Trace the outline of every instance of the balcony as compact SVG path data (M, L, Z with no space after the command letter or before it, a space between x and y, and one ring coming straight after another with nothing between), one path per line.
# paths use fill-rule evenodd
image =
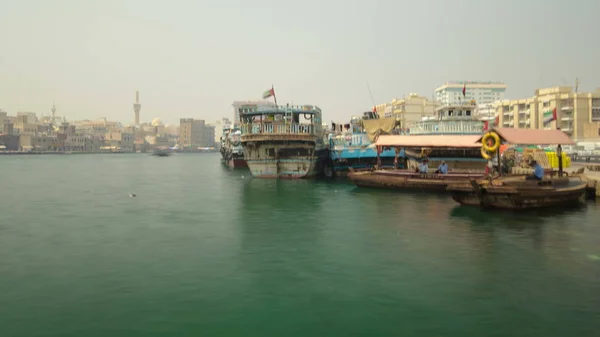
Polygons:
M409 133L412 135L435 134L479 134L483 132L483 122L475 120L466 120L464 121L425 121L414 123L409 129Z
M572 111L574 109L572 105L568 105L561 107L561 109L559 110L564 111Z
M562 121L571 121L573 120L573 116L572 116L568 115L570 116L565 116L560 119Z
M519 114L521 115L525 115L530 114L530 109L522 109L524 110L519 110Z
M316 132L321 131L316 129L315 125L309 124L280 124L262 123L264 124L256 123L241 124L242 138L242 142L249 141L272 140L285 140L289 139L310 140L317 136Z

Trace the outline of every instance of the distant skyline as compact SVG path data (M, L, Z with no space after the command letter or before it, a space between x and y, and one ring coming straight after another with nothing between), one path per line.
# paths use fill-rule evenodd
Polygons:
M232 102L238 100L257 100L273 83L279 104L289 103L318 105L324 111L324 120L345 120L374 106L367 85L368 81L376 105L414 92L430 98L436 87L450 80L480 80L501 81L507 84L506 99L515 99L532 96L536 88L568 85L573 86L577 76L580 80L579 91L593 91L600 86L600 48L593 39L600 28L596 15L600 10L600 2L591 0L569 2L530 0L496 2L476 0L437 1L433 0L409 1L397 0L347 1L223 0L218 2L199 0L146 1L136 0L79 1L75 0L24 0L0 2L0 108L12 114L22 110L51 115L52 104L56 104L56 114L72 120L106 118L128 124L134 123L133 105L136 89L140 91L141 121L149 122L156 117L168 124L177 124L180 118L196 118L211 121L232 116Z

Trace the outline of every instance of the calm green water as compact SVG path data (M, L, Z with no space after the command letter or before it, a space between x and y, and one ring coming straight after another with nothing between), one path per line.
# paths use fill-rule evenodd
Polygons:
M600 325L600 207L592 204L572 210L521 214L491 213L457 206L448 196L402 194L359 189L345 182L277 181L251 179L248 172L227 170L219 164L219 154L181 155L164 158L134 155L0 156L0 337L13 336L345 336L598 336Z

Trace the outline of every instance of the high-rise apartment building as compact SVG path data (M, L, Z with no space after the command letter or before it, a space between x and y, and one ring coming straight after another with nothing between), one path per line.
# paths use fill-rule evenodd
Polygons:
M459 105L463 103L474 103L478 105L484 104L483 105L492 103L496 101L503 100L507 86L503 82L481 81L450 81L435 89L435 99L437 104L444 105ZM463 88L465 92L463 97Z
M535 90L535 96L518 100L505 100L496 104L500 127L528 128L533 129L561 129L573 139L578 141L592 139L600 139L600 89L594 92L582 93L573 92L572 87L555 87Z

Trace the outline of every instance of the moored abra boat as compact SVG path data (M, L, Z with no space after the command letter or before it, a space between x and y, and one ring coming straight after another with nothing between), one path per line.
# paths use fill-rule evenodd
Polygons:
M351 168L351 172L348 176L358 187L380 188L406 190L410 190L437 191L444 192L449 184L482 177L482 173L457 173L439 174L435 173L427 174L423 174L407 170L379 170L371 172L354 172Z
M510 177L477 181L472 179L469 183L450 184L447 188L454 200L462 205L479 206L485 208L514 209L522 209L561 206L580 202L585 196L588 183L579 176L551 178L546 178L540 181L526 180L526 176Z
M328 150L324 140L322 121L322 112L318 107L309 105L297 106L287 106L261 107L255 108L241 114L242 126L241 142L244 152L244 157L253 176L260 178L276 178L287 179L310 178L322 173L328 156Z
M541 179L522 175L512 175L476 180L471 180L467 183L450 184L447 189L454 200L462 205L478 206L486 208L513 209L517 210L534 208L562 206L566 204L577 203L585 197L588 183L579 176L563 177L561 148L561 144L573 144L572 140L563 132L559 130L532 130L501 128L497 128L480 138L479 142L482 142L482 153L483 157L499 156L499 148L501 143L508 143L514 145L558 145L557 149L559 164L558 177L545 176ZM493 140L493 144L486 143L489 139Z
M484 162L479 158L479 145L475 142L480 136L466 135L451 136L437 135L409 136L401 135L380 136L375 143L379 153L385 147L393 149L398 155L402 151L408 154L421 155L425 158L428 154L432 158L443 156L444 161L450 170L446 173L420 172L416 169L392 170L375 170L371 172L352 172L347 175L359 187L371 187L391 189L414 189L434 191L445 191L449 184L483 177Z

